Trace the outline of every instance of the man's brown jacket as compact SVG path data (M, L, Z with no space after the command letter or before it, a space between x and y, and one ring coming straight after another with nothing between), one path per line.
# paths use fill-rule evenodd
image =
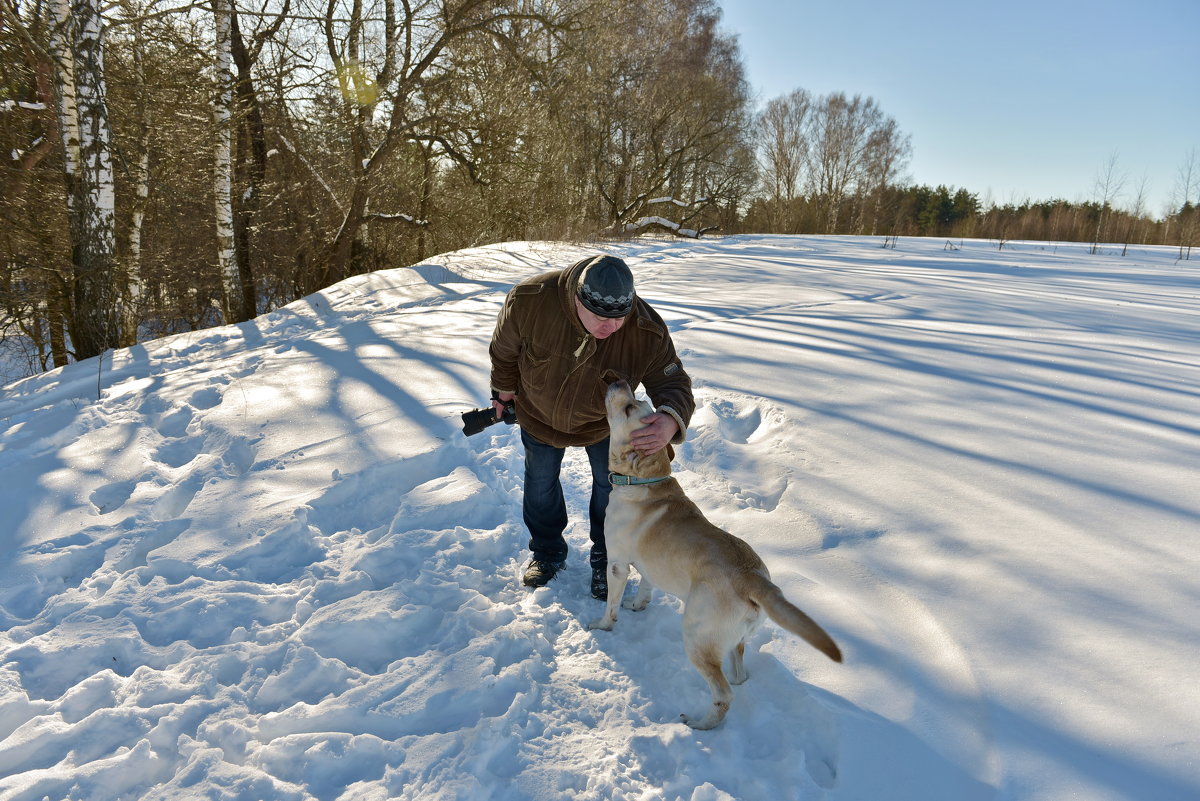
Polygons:
M588 334L578 316L574 302L582 271L590 257L565 270L551 272L522 281L509 292L495 328L490 348L492 389L515 394L518 423L538 441L556 447L592 445L609 435L604 400L608 385L620 377L635 387L641 384L658 411L672 415L679 424L679 432L671 442L681 443L695 407L689 376L681 365L668 330L661 317L639 297L635 297L634 309L622 327L602 341Z

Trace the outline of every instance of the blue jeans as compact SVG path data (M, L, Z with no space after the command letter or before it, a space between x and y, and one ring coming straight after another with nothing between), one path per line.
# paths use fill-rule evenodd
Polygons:
M564 562L569 552L563 533L569 521L559 473L566 449L547 445L535 439L522 429L521 436L525 451L525 472L523 498L523 518L530 535L529 546L534 559L552 562ZM591 466L592 484L589 508L591 548L590 561L593 566L604 566L607 561L604 533L604 523L611 487L608 476L608 459L609 441L607 437L602 441L585 448Z

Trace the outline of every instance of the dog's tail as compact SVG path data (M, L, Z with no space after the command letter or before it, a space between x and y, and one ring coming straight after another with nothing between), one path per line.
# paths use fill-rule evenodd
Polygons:
M842 654L834 640L813 620L805 613L786 599L779 587L764 577L754 574L756 578L751 584L750 599L760 606L775 623L800 637L834 661L842 663Z

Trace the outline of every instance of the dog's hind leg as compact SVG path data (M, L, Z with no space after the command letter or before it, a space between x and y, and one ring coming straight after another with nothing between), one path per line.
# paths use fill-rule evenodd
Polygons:
M711 622L704 613L705 603L692 603L697 599L693 597L685 610L683 635L686 654L692 663L709 685L713 700L712 706L706 714L696 717L681 714L683 722L695 729L710 729L718 725L726 715L732 700L732 690L722 671L722 665L728 646L720 643L709 628Z
M751 608L743 621L742 627L736 635L737 639L736 645L730 651L730 663L731 669L730 680L733 685L740 685L748 679L749 675L745 668L744 660L747 642L760 626L762 619L762 613L756 608Z
M745 669L744 664L745 642L741 641L730 651L730 659L731 669L730 682L735 685L739 685L745 682L748 678L748 674Z
M630 601L625 604L625 607L633 611L641 611L647 608L652 596L653 586L643 573L639 573L639 578L638 589L635 597Z
M711 645L694 647L689 644L687 649L690 660L708 683L713 699L711 707L705 714L698 716L681 715L683 722L695 729L711 729L721 723L729 709L732 698L732 690L722 671L722 655L719 650Z

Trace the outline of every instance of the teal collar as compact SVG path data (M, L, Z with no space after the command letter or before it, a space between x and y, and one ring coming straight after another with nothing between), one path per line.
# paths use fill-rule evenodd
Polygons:
M671 475L652 478L641 478L609 472L609 479L612 486L635 486L655 484L667 480Z

